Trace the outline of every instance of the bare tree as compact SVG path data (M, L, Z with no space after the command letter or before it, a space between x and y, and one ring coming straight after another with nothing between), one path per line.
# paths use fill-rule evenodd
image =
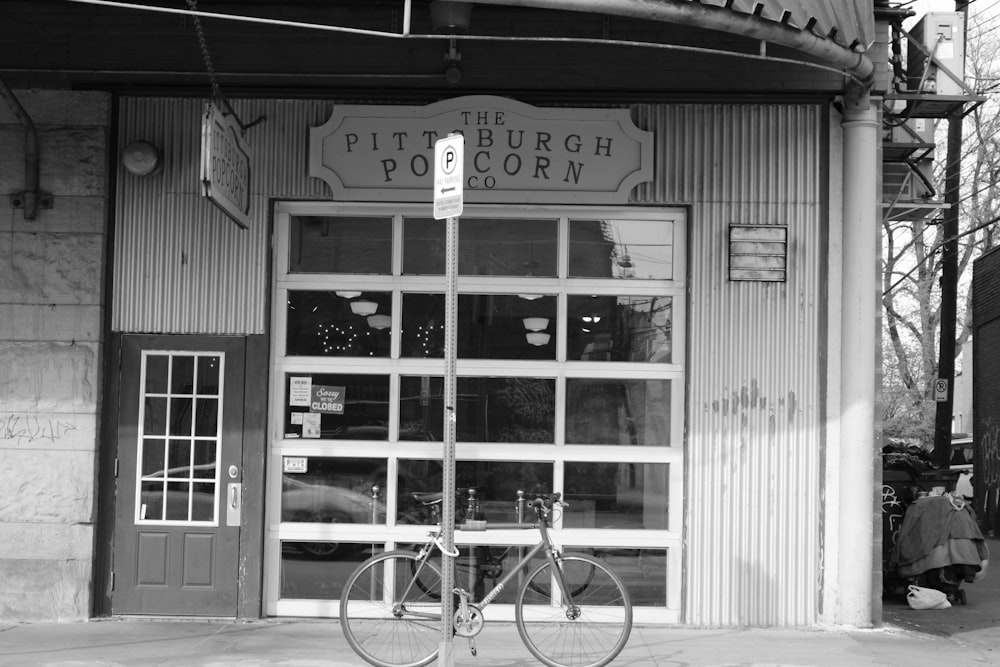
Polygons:
M929 445L933 439L935 407L933 385L938 373L938 334L940 330L940 248L945 240L939 217L883 221L883 424L887 437L913 440ZM960 217L958 269L960 274L956 330L956 354L971 335L971 268L973 260L997 242L993 224L1000 213L1000 193L997 182L1000 172L1000 123L995 99L989 98L964 117ZM972 13L969 24L965 79L972 90L992 91L1000 80L1000 18L988 18ZM943 134L948 122L939 124L934 177L938 198L943 198L945 157Z

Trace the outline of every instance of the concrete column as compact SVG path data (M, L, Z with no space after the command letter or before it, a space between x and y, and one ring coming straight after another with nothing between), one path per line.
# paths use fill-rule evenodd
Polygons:
M840 394L841 403L839 457L839 545L827 545L836 549L839 579L835 614L837 624L860 627L872 626L875 420L878 330L878 236L880 232L878 212L878 159L879 125L876 107L865 96L848 100L842 124L844 141L843 177L843 257L841 317Z

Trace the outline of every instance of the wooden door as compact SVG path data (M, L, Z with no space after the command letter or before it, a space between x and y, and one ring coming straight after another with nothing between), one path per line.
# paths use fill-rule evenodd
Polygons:
M245 342L241 337L133 336L123 336L121 357L113 567L112 613L123 614L235 617L237 613L242 463Z

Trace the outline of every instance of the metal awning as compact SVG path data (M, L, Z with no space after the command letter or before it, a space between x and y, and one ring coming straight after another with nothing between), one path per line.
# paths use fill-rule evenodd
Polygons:
M517 6L597 13L668 22L731 33L778 44L806 53L852 77L865 92L874 82L874 64L864 53L873 44L875 31L873 0L475 0L477 4Z

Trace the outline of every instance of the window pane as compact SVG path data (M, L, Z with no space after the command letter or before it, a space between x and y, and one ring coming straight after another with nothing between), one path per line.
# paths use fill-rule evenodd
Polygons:
M670 380L626 380L569 378L566 383L566 444L584 444L662 446L670 446Z
M192 407L193 399L189 398L172 398L170 401L170 424L169 435L191 435L192 423Z
M343 542L299 541L282 541L281 548L280 596L284 599L318 599L335 600L340 598L347 579L358 565L371 556L384 550L381 545L357 544Z
M290 223L289 254L289 272L297 273L391 274L392 236L392 217L332 216L292 216Z
M529 300L514 295L494 294L464 294L458 296L458 357L463 358L515 359L555 359L556 325L556 298L552 295Z
M203 395L219 395L219 372L221 365L221 358L218 356L203 356L198 358L197 365L198 381L197 392Z
M666 549L602 549L594 549L591 553L606 563L619 575L629 592L632 604L636 606L666 607L667 557Z
M336 292L322 291L288 291L286 354L290 356L317 356L340 357L347 356L388 357L390 353L392 293L345 291Z
M139 516L140 520L163 520L164 498L164 483L158 480L156 481L144 481L141 485L141 495Z
M147 397L144 402L143 429L144 434L151 435L166 435L166 414L167 398Z
M557 220L462 218L459 236L458 271L462 275L488 276L492 275L515 276L555 276L557 252ZM427 219L411 218L404 221L404 249L403 272L407 274L428 274L443 275L445 268L446 244L446 228L442 221Z
M497 461L456 461L455 474L458 497L456 501L456 514L460 521L474 512L477 518L484 518L493 521L512 522L517 520L517 491L525 491L525 498L531 500L533 494L552 492L553 466L551 462ZM434 524L439 517L432 508L424 505L413 498L412 493L441 491L443 487L441 460L403 459L399 463L397 508L397 522L405 524Z
M201 478L212 479L216 478L217 451L217 444L215 440L196 440L194 443L194 477Z
M402 295L401 357L436 358L443 358L444 353L445 299L444 294L417 294L410 293Z
M385 523L386 460L382 459L362 459L311 457L294 457L298 459L305 458L305 472L285 473L282 478L281 521L332 523Z
M145 357L146 363L145 392L161 394L167 393L167 384L169 356L165 355L156 355L150 354Z
M459 377L457 381L457 439L466 442L527 442L554 443L554 406L555 384L554 379L513 377Z
M389 376L382 375L300 374L286 374L285 389L285 417L284 432L286 438L310 438L388 440L389 404ZM339 408L326 406L322 412L312 410L311 396L321 388L328 392L340 392ZM291 386L294 378L297 391L291 392ZM305 385L304 395L300 395L301 385Z
M670 363L672 359L672 297L586 296L568 296L567 358L592 361L625 361Z
M668 464L640 463L618 463L566 462L565 467L565 496L570 505L563 515L563 527L584 528L655 529L667 529Z
M406 218L403 222L403 273L410 275L444 275L446 270L446 221L427 218Z
M175 479L179 478L183 479L191 477L191 443L187 440L171 439L168 445L167 474L168 478Z
M185 521L189 519L188 506L189 508L189 501L190 483L184 482L167 482L167 489L165 520L176 520Z
M192 484L192 496L191 521L215 521L216 495L215 497L216 485L214 482L201 482Z
M215 436L218 432L218 419L219 399L213 397L211 398L201 398L195 399L197 407L196 412L195 436Z
M606 220L570 220L569 277L659 279L673 279L673 223L668 221Z
M183 394L190 395L194 393L194 357L175 355L172 360L171 393L176 394Z
M141 475L144 477L155 475L162 476L165 466L165 441L161 439L151 439L147 438L143 440L143 445L141 455Z
M439 376L400 376L400 394L399 441L443 441L443 378Z

